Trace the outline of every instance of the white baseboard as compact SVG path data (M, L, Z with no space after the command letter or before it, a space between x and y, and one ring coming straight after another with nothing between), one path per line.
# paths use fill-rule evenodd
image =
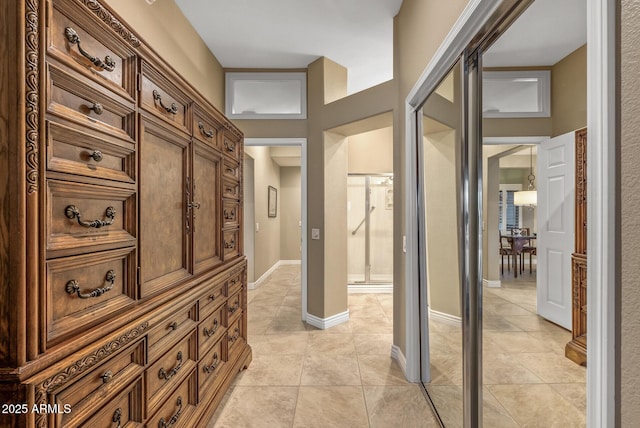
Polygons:
M342 323L349 321L349 312L348 310L342 313L337 314L327 318L320 318L311 314L307 313L306 316L306 322L311 325L319 329L324 330Z
M484 279L482 280L483 286L484 286L488 288L501 288L501 281L499 280L490 280Z
M348 293L370 293L393 294L393 284L348 284Z
M429 318L446 324L454 326L461 327L461 318L456 316L433 310L429 308Z
M274 271L281 266L286 265L290 265L301 264L301 260L279 260L270 268L264 273L255 282L247 283L247 288L250 290L254 290L258 288L263 282L265 282Z
M391 350L391 358L395 360L397 362L406 378L408 379L406 372L406 358L399 347L395 345L392 345Z

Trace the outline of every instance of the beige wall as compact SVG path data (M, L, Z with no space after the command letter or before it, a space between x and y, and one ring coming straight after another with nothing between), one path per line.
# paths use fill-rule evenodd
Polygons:
M622 284L620 292L621 340L620 382L621 386L621 419L623 428L637 426L640 416L640 358L640 293L638 285L640 281L640 264L637 259L640 252L640 240L632 233L626 232L640 229L640 195L637 190L640 186L640 176L637 171L640 160L640 80L640 28L637 24L640 20L640 2L633 0L621 0L620 66L621 70L620 88L621 112L620 154L621 218L620 246L621 254L621 275Z
M301 219L301 167L280 167L280 189L279 194L280 202L281 225L280 258L283 260L301 260L301 227L299 226Z
M255 279L259 278L276 263L280 260L281 212L280 196L278 200L278 216L274 218L268 218L268 185L280 190L280 167L271 159L269 147L257 146L255 147L245 147L245 152L254 159L255 222L259 225L259 231L255 232L254 245L254 275Z
M117 14L121 16L138 35L169 64L218 109L224 112L224 73L221 65L196 32L173 0L162 0L150 5L141 0L104 0Z
M459 162L456 153L457 142L455 129L426 135L424 139L424 159L427 251L427 268L430 309L439 312L458 317L461 317L460 292L460 271L458 245L459 237L458 216L459 210L456 193L459 170L456 166Z
M552 67L551 86L552 137L567 133L586 126L587 96L586 90L587 86L587 71L586 44L557 63Z
M393 170L393 126L354 135L348 137L348 173L391 173Z
M406 353L406 328L405 291L407 286L415 286L405 284L405 273L404 268L405 258L402 249L402 237L405 233L404 164L405 113L404 102L409 92L467 4L469 0L451 0L446 3L446 7L442 7L443 3L438 0L404 0L399 12L394 21L394 76L397 89L396 93L398 105L395 116L394 129L394 208L394 229L396 236L394 244L394 277L394 344Z

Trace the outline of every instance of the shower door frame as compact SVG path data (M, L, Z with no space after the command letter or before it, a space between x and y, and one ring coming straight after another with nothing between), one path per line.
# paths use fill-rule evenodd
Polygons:
M350 284L359 285L368 285L391 284L393 279L389 281L381 280L371 280L370 274L371 274L370 252L371 248L370 241L370 219L371 215L370 190L371 177L385 177L393 180L393 173L348 173L346 177L365 177L365 217L363 221L365 229L365 260L364 281L355 281ZM361 222L360 226L356 227L356 231L362 224ZM391 278L393 278L393 271L391 273Z

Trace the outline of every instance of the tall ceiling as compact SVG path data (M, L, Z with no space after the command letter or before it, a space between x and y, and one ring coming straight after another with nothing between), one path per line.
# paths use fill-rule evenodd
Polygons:
M224 68L305 68L317 58L324 56L348 68L348 93L354 93L393 78L393 18L399 11L403 0L175 0L178 5ZM553 65L586 42L586 0L536 0L489 50L483 58L484 66L514 66Z
M317 58L324 56L348 68L348 92L353 93L393 78L393 19L400 9L403 0L176 0L177 4L211 50L225 68L305 68Z

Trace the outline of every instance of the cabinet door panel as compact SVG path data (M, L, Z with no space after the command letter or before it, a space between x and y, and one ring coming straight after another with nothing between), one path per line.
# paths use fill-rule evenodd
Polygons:
M186 205L188 200L188 152L189 142L181 135L163 128L143 118L142 123L142 140L140 144L140 218L145 220L140 222L140 294L143 298L167 288L189 275L189 258L187 236L190 231L190 224L187 215Z
M195 273L198 273L217 265L221 262L219 233L220 225L220 198L219 183L221 183L221 164L219 155L212 149L199 141L194 141L193 173L193 199L194 203L193 216L193 230Z

